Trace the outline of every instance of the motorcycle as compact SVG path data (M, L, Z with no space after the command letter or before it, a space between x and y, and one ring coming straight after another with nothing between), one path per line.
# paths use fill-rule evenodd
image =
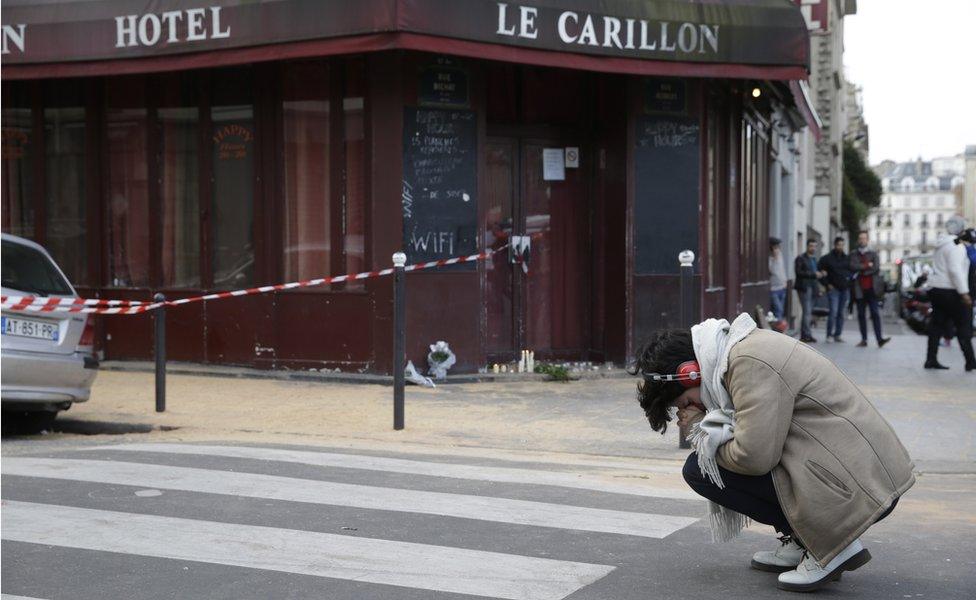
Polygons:
M926 335L932 309L927 295L927 291L923 288L912 288L902 292L901 297L901 307L900 312L901 316L908 326L915 332L922 335Z

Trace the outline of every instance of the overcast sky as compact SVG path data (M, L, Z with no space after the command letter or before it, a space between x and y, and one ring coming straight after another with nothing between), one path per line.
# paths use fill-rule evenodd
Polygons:
M870 162L875 164L885 159L904 161L921 156L925 159L958 154L969 144L976 143L976 0L857 0L857 14L845 19L845 63L848 78L863 87L864 110L870 133Z

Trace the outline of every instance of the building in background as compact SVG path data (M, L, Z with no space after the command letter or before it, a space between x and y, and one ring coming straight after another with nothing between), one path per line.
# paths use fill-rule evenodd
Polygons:
M945 233L945 223L948 218L962 212L962 198L966 182L963 171L966 164L963 153L956 156L900 163L887 160L874 168L881 181L883 191L880 205L870 211L866 224L871 243L878 252L882 267L894 279L899 259L922 256L931 253L939 237Z
M845 86L845 109L846 125L843 137L855 149L859 152L865 163L869 165L869 128L864 116L861 86L847 80Z
M843 56L844 18L856 14L856 2L852 0L794 0L803 14L810 33L811 71L808 81L794 83L795 95L806 97L805 104L812 107L812 114L806 115L806 121L817 125L799 129L781 111L774 120L773 154L771 188L770 235L781 240L789 278L793 277L793 257L804 251L806 239L825 241L827 247L833 237L842 231L841 206L843 143L850 126L847 113L849 94L843 72ZM795 319L799 314L799 307L790 293L788 314ZM866 125L861 118L865 135L860 143L867 147Z
M967 145L963 157L964 179L964 186L962 196L962 213L969 227L976 227L976 145Z
M844 18L856 13L856 2L852 0L800 0L802 5L810 5L812 20L807 20L811 30L811 67L810 86L816 109L822 123L820 140L807 133L802 134L801 153L805 158L802 163L801 194L807 216L804 231L797 222L796 239L796 254L803 246L801 238L819 239L829 245L831 239L842 232L841 197L843 177L843 142L848 123L846 111L848 94L843 70L844 34Z

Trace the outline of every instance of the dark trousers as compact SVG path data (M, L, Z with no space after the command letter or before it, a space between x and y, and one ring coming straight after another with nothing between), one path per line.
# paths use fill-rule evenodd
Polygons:
M955 326L956 335L967 365L976 365L972 343L972 313L963 303L961 297L955 289L932 288L928 293L932 309L928 333L928 341L927 362L936 362L940 338L949 334L950 330L950 324Z
M711 482L699 468L697 454L693 452L687 459L683 469L683 478L696 493L715 503L745 515L754 521L773 526L780 534L792 535L792 529L780 505L770 473L760 476L747 476L735 473L719 467L720 473L726 488L720 488ZM878 518L876 522L888 516L897 504L897 498L888 509Z
M862 297L856 299L859 326L862 340L866 342L868 335L866 313L866 309L869 308L876 340L880 342L882 338L881 320L878 303L878 299L873 288L871 289L862 290ZM854 283L859 286L859 281Z

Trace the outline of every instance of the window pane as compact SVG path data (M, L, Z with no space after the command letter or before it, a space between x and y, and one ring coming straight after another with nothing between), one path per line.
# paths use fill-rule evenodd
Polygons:
M344 116L345 188L343 211L344 223L343 228L346 273L356 273L365 270L365 141L364 128L365 124L364 107L364 67L361 60L352 60L347 63L343 109ZM347 289L362 289L365 283L361 280L347 283Z
M30 107L25 88L15 83L5 84L3 89L2 108L0 115L2 122L2 191L2 231L8 233L29 238L34 236L34 208L32 199L33 187L32 173L33 153L32 111Z
M199 215L199 116L196 75L172 74L160 77L161 96L157 115L159 126L161 197L161 285L167 287L180 287L197 288L201 286L199 251L200 244Z
M46 87L44 118L46 235L45 246L73 284L89 284L87 271L86 218L85 123L84 93L81 82L69 80L49 83Z
M224 70L215 74L213 82L214 101L211 109L212 133L213 191L213 209L212 213L213 231L212 248L213 282L215 288L232 289L253 285L254 277L253 212L254 170L254 133L250 70Z
M108 230L109 257L108 286L145 287L150 286L149 203L148 163L146 153L148 119L145 104L145 83L143 78L117 78L107 82L107 105L105 114L107 134L108 186Z
M283 125L285 205L284 224L284 257L285 277L287 281L313 278L331 275L330 212L330 140L328 86L328 67L324 64L300 64L287 66L285 70L282 108Z
M158 112L161 133L160 137L162 224L162 285L169 287L200 287L199 258L199 188L197 142L198 138L198 109L194 107L160 108Z

